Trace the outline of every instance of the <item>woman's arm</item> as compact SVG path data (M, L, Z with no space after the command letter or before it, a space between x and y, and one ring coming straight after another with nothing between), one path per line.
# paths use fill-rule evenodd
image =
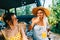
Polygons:
M50 26L47 18L46 17L46 21L47 29L47 37L51 36L50 35L49 33L50 29Z
M23 40L28 40L23 28L24 27L21 27L21 31L22 37Z
M51 31L50 30L50 26L48 20L47 22L47 32Z
M29 29L29 31L33 29L33 27L35 24L35 19L37 18L32 18L31 22L32 22L29 26L28 31Z
M28 40L24 30L25 25L23 23L19 23L19 26L18 27L20 32L22 36L22 40Z
M48 20L48 18L46 16L44 19L46 23L47 32L51 31L50 30L50 26Z
M40 21L39 18L40 17L34 17L33 19L32 17L32 22L30 26L29 25L29 30L32 30L35 24L36 24Z

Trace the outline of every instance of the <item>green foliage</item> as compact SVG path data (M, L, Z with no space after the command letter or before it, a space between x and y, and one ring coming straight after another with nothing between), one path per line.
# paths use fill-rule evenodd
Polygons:
M26 13L25 10L25 6L17 8L16 7L17 14L18 16L23 15L27 14Z
M0 16L2 16L2 13L5 13L5 10L1 9L0 10Z
M32 4L27 5L16 8L16 14L17 16L24 15L32 15L32 10L35 6L36 8L36 3L32 3ZM11 8L13 9L10 9L10 13L11 12L15 13L15 8Z
M11 10L10 8L10 12L15 13L14 9L15 10L13 7Z
M55 33L60 34L60 20L58 23L57 22L55 26L54 24L51 28L51 31Z
M49 22L51 25L56 24L59 20L60 22L60 8L59 4L60 6L60 1L58 1L56 0L57 2L55 4L55 0L54 0L52 3L53 3L51 9L51 15L47 18L49 18Z
M60 0L52 0L52 5L51 10L51 14L49 18L49 23L52 25L51 30L53 32L60 34Z
M30 7L32 6L28 5L25 7L26 15L30 15L31 14Z
M31 9L31 5L27 5L25 6L24 6L16 8L16 12L17 16L24 15L30 15L31 14L30 7ZM11 11L9 12L11 12L15 13L15 9L13 8L9 10Z

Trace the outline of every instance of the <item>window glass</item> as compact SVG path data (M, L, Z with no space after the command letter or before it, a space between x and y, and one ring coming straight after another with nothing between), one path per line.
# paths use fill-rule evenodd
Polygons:
M32 15L32 10L35 6L36 8L36 3L32 3L34 4L31 4L19 7L16 8L16 14L17 16L24 15ZM15 13L15 9L13 8L9 10L11 11L9 12Z
M4 9L0 9L0 15L1 17L3 13L4 15L5 11Z
M9 10L10 12L15 13L15 8L13 8Z

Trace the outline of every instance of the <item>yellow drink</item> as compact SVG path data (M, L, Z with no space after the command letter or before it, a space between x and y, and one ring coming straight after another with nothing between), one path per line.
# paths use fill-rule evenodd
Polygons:
M45 32L42 33L42 38L46 38L47 37L47 33Z

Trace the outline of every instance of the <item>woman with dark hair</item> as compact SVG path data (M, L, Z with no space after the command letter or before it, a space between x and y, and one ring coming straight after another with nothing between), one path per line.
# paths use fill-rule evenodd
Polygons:
M3 20L6 24L6 28L2 30L1 29L3 36L4 34L5 39L8 40L28 40L26 34L25 36L24 29L21 27L24 25L20 25L19 27L18 20L19 19L17 19L15 14L13 13L6 13L5 15L4 13Z
M33 28L33 40L48 40L47 35L48 30L47 32L48 23L48 19L47 18L50 14L49 10L43 7L37 7L33 9L32 12L36 17L32 18L32 22L30 26L29 25L29 30L32 30Z

